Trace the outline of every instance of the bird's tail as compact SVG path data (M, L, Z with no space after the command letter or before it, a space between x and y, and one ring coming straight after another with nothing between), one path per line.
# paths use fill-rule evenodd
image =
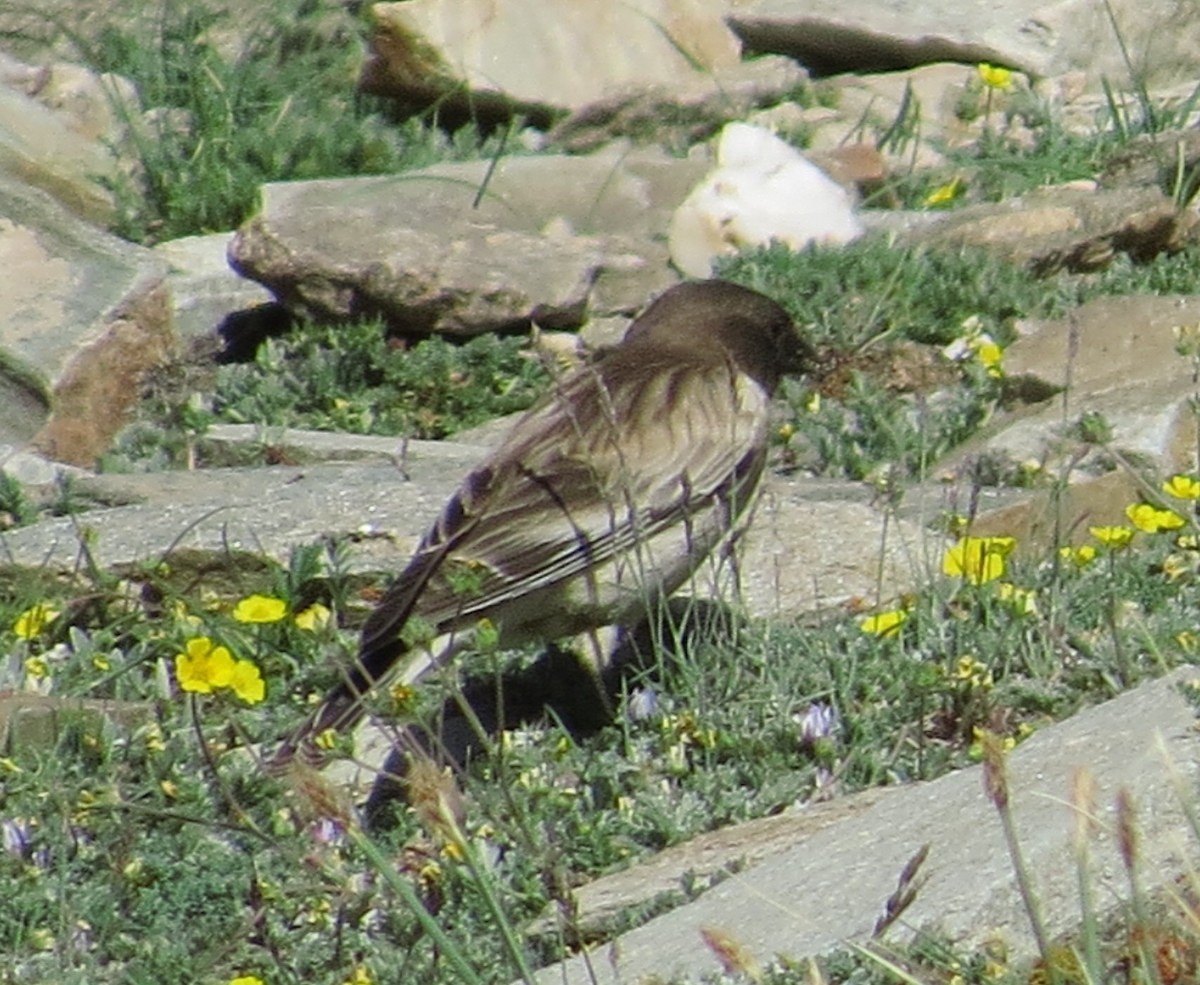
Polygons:
M328 757L319 747L318 739L331 730L338 733L348 733L361 721L365 714L364 701L370 691L395 665L408 648L402 639L396 638L387 645L361 650L354 666L348 670L343 680L333 687L301 726L279 746L267 764L269 772L281 773L296 756L311 766L322 766Z

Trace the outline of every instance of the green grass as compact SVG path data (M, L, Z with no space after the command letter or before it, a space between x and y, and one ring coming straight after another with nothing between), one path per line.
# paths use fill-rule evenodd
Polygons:
M900 628L885 637L864 630L861 616L830 612L798 622L750 620L733 640L699 640L639 681L657 694L655 710L576 743L553 721L500 741L470 770L463 832L420 812L396 811L394 828L368 841L339 827L347 811L317 780L286 788L237 753L287 733L334 678L334 661L348 658L370 597L336 545L298 547L287 566L243 553L219 565L181 552L118 575L93 570L85 561L73 578L0 570L0 687L133 703L132 716L64 715L56 734L19 735L0 763L1 983L227 982L249 974L274 983L512 981L522 966L558 957L558 940L521 940L520 929L549 903L569 904L573 885L714 828L775 813L822 793L932 778L981 759L980 730L991 726L1013 741L1195 656L1200 563L1171 533L1139 534L1134 546L1078 566L1049 547L1009 557L1003 578L977 585L942 576L899 603ZM900 490L1013 394L978 358L964 359L927 387L882 386L880 373L913 347L943 348L975 325L1005 346L1017 318L1057 316L1086 299L1109 294L1191 292L1200 272L1194 250L1138 267L1120 260L1104 273L1041 279L980 252L902 251L874 239L841 251L762 249L730 261L723 273L783 301L827 355L823 379L786 390L776 462L819 475L881 478ZM471 129L448 141L420 121L394 126L379 105L349 95L359 55L356 26L330 36L313 28L311 4L289 0L231 52L201 39L216 23L198 8L166 3L148 35L118 25L77 44L94 66L134 77L147 107L185 111L188 120L141 133L142 183L121 189L122 231L144 242L235 226L253 212L261 181L388 171L490 150ZM214 420L435 437L528 405L546 379L518 338L397 348L377 324L305 327L264 345L252 365L174 369L108 464L125 468L203 465L203 432ZM1008 118L996 108L987 137L938 173L900 176L892 191L913 206L958 173L967 176L963 201L997 201L1050 181L1093 176L1110 150L1188 114L1112 98L1108 125L1091 139L1068 134L1028 99ZM770 984L1026 981L992 954L959 954L930 934L888 960L840 953L821 965L768 970ZM174 676L175 657L196 637L206 637L262 671L267 699L252 705L230 693L183 695ZM0 527L72 509L68 490L39 503L0 474ZM283 600L288 615L269 625L242 624L231 614L238 599L258 591ZM381 713L429 714L453 685L429 681L411 698L382 698ZM466 657L467 670L487 680L533 658L487 651ZM911 103L883 136L899 148L915 138L920 109ZM333 626L306 631L294 618L317 602L332 610ZM1016 118L1036 128L1033 143L1016 140L1006 128ZM42 603L55 615L35 630L27 612Z
M339 812L321 792L291 793L227 750L285 733L305 713L306 697L331 683L331 656L349 654L364 606L346 581L338 553L300 550L288 567L242 564L235 595L221 571L189 573L183 559L131 573L131 580L81 578L74 584L25 590L0 605L0 635L13 685L36 684L56 695L128 700L145 709L142 726L84 720L62 727L57 741L19 742L1 762L0 822L10 826L10 850L0 854L11 903L0 916L0 948L24 982L224 981L251 972L268 981L343 982L362 961L377 980L443 981L448 971L406 905L355 841L327 841ZM1192 563L1180 574L1166 559L1181 553L1170 534L1144 535L1132 552L1105 553L1084 567L1039 557L1009 563L1002 580L1034 593L1035 611L1003 599L997 581L976 585L941 579L912 598L899 633L882 638L862 630L858 618L832 614L802 626L752 621L735 642L699 643L656 676L657 710L642 721L621 720L590 740L576 744L554 725L526 731L478 763L468 782L467 846L486 855L486 885L515 927L538 914L559 887L586 879L712 828L777 812L834 784L842 791L935 777L979 759L978 730L998 722L1015 739L1175 665L1192 653L1200 583ZM481 894L480 876L439 846L446 836L404 812L379 844L388 865L417 890L481 982L508 981L515 974ZM170 684L169 669L189 638L206 636L260 667L268 688L265 702L250 706L228 693L185 696ZM285 600L289 616L266 626L240 623L231 615L236 598L256 590ZM327 604L346 627L307 632L291 618L316 600ZM14 631L19 613L44 600L60 614L27 640ZM813 705L834 711L822 735L804 732ZM532 960L553 957L554 941L529 942ZM420 687L418 708L438 703L440 684ZM479 654L465 665L486 676L497 655Z
M1002 347L1014 340L1014 324L1018 319L1062 317L1074 306L1105 295L1190 293L1200 274L1200 251L1195 248L1139 266L1122 257L1101 273L1086 275L1060 273L1037 280L1026 270L982 249L902 248L876 236L839 249L811 248L797 254L778 244L743 253L720 264L719 274L778 298L825 354L815 384L820 400L814 400L813 382L784 381L783 453L785 462L809 473L863 479L887 470L902 476L922 477L934 461L975 432L997 406L1020 398L1019 392L972 357L952 367L937 350L968 334L972 323ZM911 342L925 348L925 364L943 368L920 376L905 371L912 358ZM1022 482L1015 469L1005 468L1007 481Z
M355 83L363 58L367 23L312 0L279 0L235 19L240 26L230 32L227 16L205 5L165 1L130 23L107 25L93 36L84 36L71 24L56 25L74 43L81 59L96 71L120 74L136 83L148 120L128 118L136 172L114 187L119 209L117 233L139 242L152 243L183 236L235 228L255 213L263 182L390 173L445 160L487 155L499 145L469 126L446 138L426 117L397 123L386 101L355 95Z
M125 430L101 464L106 471L155 470L165 468L193 468L207 463L203 435L212 423L251 423L270 428L285 427L435 440L530 406L544 389L550 375L523 338L483 335L458 345L436 336L407 347L389 339L378 321L335 325L301 325L282 338L264 341L252 363L219 366L175 367L160 373L139 408L137 421Z
M398 435L434 439L528 407L544 389L549 377L524 338L483 335L459 345L435 336L405 348L388 342L382 325L370 322L332 327L309 326L283 339L266 341L253 364L225 366L219 373L212 399L214 417L225 422L291 426L365 434Z

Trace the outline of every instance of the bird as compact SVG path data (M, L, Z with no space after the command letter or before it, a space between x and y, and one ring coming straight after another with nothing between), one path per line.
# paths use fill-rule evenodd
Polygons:
M560 378L513 426L501 444L467 475L363 625L357 658L298 729L277 748L271 765L283 769L299 753L309 765L324 765L314 740L328 730L348 732L364 717L366 696L385 684L412 683L459 652L477 627L491 623L499 647L548 642L607 627L639 624L693 575L711 554L731 550L755 503L767 459L770 403L784 375L811 372L817 355L781 304L754 290L719 278L675 284L649 304L614 348ZM433 645L414 643L403 630L411 621Z

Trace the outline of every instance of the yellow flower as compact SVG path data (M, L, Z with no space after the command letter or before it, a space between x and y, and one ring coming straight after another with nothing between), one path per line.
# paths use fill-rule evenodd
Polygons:
M1179 474L1162 483L1162 490L1167 494L1175 498L1189 500L1195 500L1200 499L1200 480L1188 475Z
M1097 550L1094 546L1085 544L1075 548L1068 546L1060 548L1059 554L1062 559L1072 563L1078 568L1082 569L1092 562L1097 557Z
M229 981L228 985L266 985L261 978L251 975L239 976L234 978Z
M1126 515L1134 526L1143 532L1154 533L1181 528L1186 522L1183 517L1171 510L1160 509L1148 503L1138 503L1127 506L1125 511Z
M1190 570L1191 566L1184 556L1173 553L1168 555L1163 559L1162 566L1162 571L1169 581L1173 581L1185 574Z
M908 618L908 613L903 609L885 611L860 621L860 628L863 632L883 637L892 637L898 635L902 626Z
M168 799L176 799L179 794L179 789L177 784L173 781L169 779L162 779L159 784L162 792Z
M234 666L228 686L239 698L249 704L257 704L265 699L265 685L258 667L252 662L248 660L238 660Z
M165 750L166 746L161 728L157 722L153 722L145 731L145 744L148 751L155 752L161 752Z
M1003 375L1001 366L1003 351L990 334L982 330L982 323L978 316L971 316L962 323L963 333L943 348L943 355L951 361L961 363L973 356L987 369L989 375L997 378Z
M196 637L187 641L184 653L176 654L175 663L176 675L181 689L192 693L211 693L217 688L229 686L233 677L235 665L234 659L227 648L215 644L207 637Z
M27 675L34 680L46 680L50 675L50 670L48 662L43 657L30 657L24 661L24 668Z
M320 603L314 603L294 617L294 621L299 629L309 632L313 632L323 629L328 626L331 620L332 613L327 607Z
M923 204L927 207L934 207L949 203L959 196L964 185L961 177L955 176L952 180L935 188L925 198Z
M972 655L963 655L957 662L954 676L959 680L978 688L988 689L992 687L994 683L993 674L987 666Z
M175 619L183 623L190 628L197 628L203 623L200 617L190 614L184 601L177 601L172 604L171 610Z
M1189 653L1195 651L1200 643L1200 637L1193 631L1185 630L1177 634L1175 639L1180 648Z
M979 537L965 536L945 552L943 560L943 572L952 577L958 577L977 585L999 579L1005 572L1005 559L1015 546L1015 539L1010 537Z
M1132 540L1135 531L1129 527L1114 525L1109 526L1097 526L1089 527L1089 532L1106 547L1114 551L1118 551L1128 547Z
M350 977L346 979L344 985L374 985L374 979L365 965L357 963Z
M977 70L980 78L985 86L991 89L1004 90L1011 88L1013 81L1013 72L1009 69L984 62L977 65Z
M1010 583L1003 583L998 586L998 595L1001 600L1010 604L1019 615L1036 615L1038 611L1035 591L1024 589Z
M336 747L338 735L336 730L332 728L328 728L316 735L313 741L317 748L327 751L331 750Z
M989 336L983 335L975 347L976 356L987 370L989 375L993 377L1000 377L1002 373L1001 364L1003 352L999 345L993 341Z
M286 604L282 599L255 594L241 600L236 606L233 612L233 617L236 621L244 623L262 624L280 621L285 617L287 610Z
M44 603L38 603L21 613L13 625L13 631L21 639L32 639L40 635L48 624L60 614L57 610Z
M982 761L985 730L975 727L973 731L973 741L968 750L968 755L974 762ZM999 744L1003 751L1008 752L1015 748L1016 738L1012 736L1004 736Z
M412 705L416 697L416 690L412 685L402 682L398 682L389 688L389 693L398 711L408 710Z
M1179 355L1187 357L1194 357L1200 353L1200 323L1194 323L1189 325L1178 325L1173 327L1172 331L1176 338L1175 350Z

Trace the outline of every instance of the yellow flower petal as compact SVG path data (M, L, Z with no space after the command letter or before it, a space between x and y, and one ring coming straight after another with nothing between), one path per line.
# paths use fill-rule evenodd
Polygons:
M898 635L899 631L908 617L908 613L904 610L891 610L866 618L860 622L860 627L863 632L883 637L890 637Z
M249 704L257 704L265 699L265 683L262 678L259 668L252 662L248 660L240 660L235 663L230 680L229 686L239 698Z
M324 628L329 625L332 614L328 608L320 603L315 603L295 615L294 620L298 628L307 632L315 632Z
M949 203L959 196L963 187L963 180L957 176L949 182L935 188L925 198L923 204L927 207L934 207Z
M976 348L976 355L979 360L989 371L989 375L996 376L1002 375L1001 366L1003 352L999 345L991 341L980 343Z
M1200 499L1200 480L1191 476L1179 474L1162 483L1162 490L1167 494L1178 499L1193 500Z
M983 584L1000 578L1005 572L1005 559L1015 546L1015 539L1010 537L979 537L965 536L945 552L943 560L943 572L949 576L961 578L973 584Z
M61 613L44 603L38 603L20 614L13 625L13 631L21 639L32 639L40 635L48 624L54 620Z
M1030 590L1021 588L1011 583L1003 583L998 586L998 595L1001 600L1011 605L1014 610L1020 615L1036 615L1038 611L1035 592Z
M1108 526L1097 526L1089 527L1089 532L1106 547L1114 551L1118 551L1128 547L1132 540L1135 531L1129 527L1114 525Z
M1061 547L1059 553L1061 558L1072 563L1078 568L1082 569L1096 559L1097 549L1088 543L1075 548L1068 546Z
M216 645L207 637L196 637L187 641L184 653L178 654L175 659L176 676L182 690L195 693L211 693L217 688L229 686L233 677L235 662L227 648Z
M1147 533L1156 533L1168 530L1175 530L1181 528L1186 522L1183 517L1171 510L1160 509L1148 503L1129 504L1125 512L1131 523L1138 529Z
M1013 72L1009 69L987 63L978 63L977 68L979 76L986 87L1001 90L1010 89L1013 83Z
M244 623L261 624L277 622L283 619L287 612L287 605L283 600L273 597L255 594L241 600L236 606L233 612L233 617L236 621Z

